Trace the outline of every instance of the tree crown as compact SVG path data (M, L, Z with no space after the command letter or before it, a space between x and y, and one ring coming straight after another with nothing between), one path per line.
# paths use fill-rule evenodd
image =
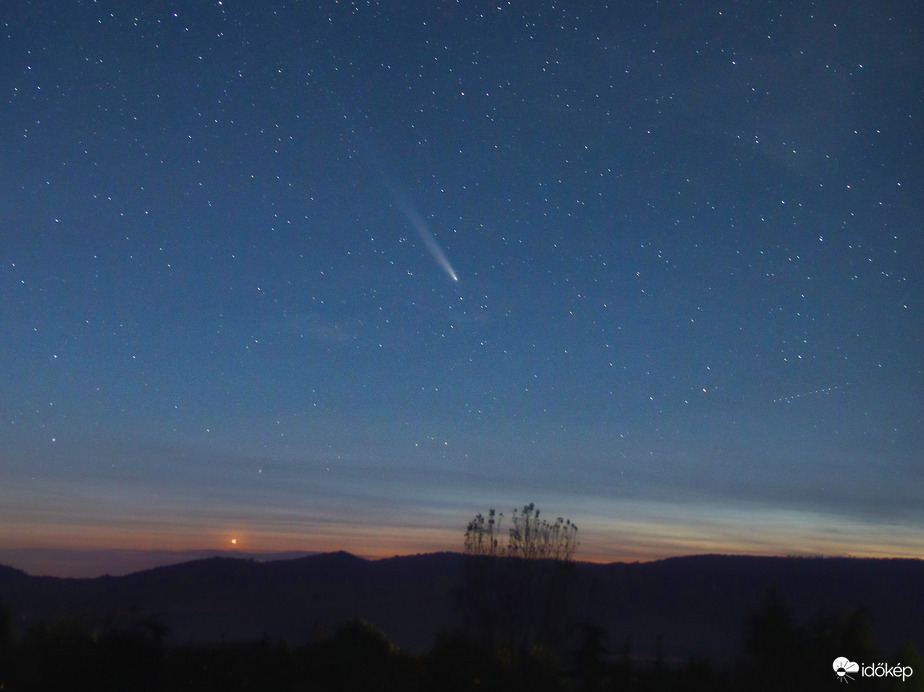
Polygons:
M491 508L486 517L480 513L468 524L464 542L465 553L470 555L516 557L531 559L550 559L572 561L579 544L577 538L578 527L569 520L559 517L553 523L540 518L540 511L532 502L519 509L514 509L506 546L500 544L500 526L503 516Z

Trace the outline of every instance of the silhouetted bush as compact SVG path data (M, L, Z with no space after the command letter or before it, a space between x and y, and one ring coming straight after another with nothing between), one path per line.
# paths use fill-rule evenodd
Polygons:
M14 648L15 644L12 615L8 609L0 601L0 690L9 689L13 667L12 661L14 654Z
M312 646L311 657L314 661L312 682L318 685L320 689L343 690L380 690L386 692L416 689L423 667L416 658L402 653L379 628L361 619L355 619L345 624L331 637Z
M499 690L510 689L513 684L513 676L508 665L501 661L494 648L471 640L461 632L442 633L433 648L424 660L424 689L443 690L447 692L461 692L471 690Z
M96 643L81 617L69 617L60 619L50 624L40 623L29 629L16 649L12 687L25 690L51 690L55 689L90 690L100 687L100 663Z
M753 612L746 623L745 657L737 662L734 672L736 686L753 690L817 690L831 685L838 679L832 665L835 658L848 657L852 661L871 663L883 662L887 660L879 650L869 625L870 614L864 607L843 613L820 611L807 622L799 624L793 620L789 607L774 590L770 590L759 609ZM881 690L892 689L894 679L863 679L863 690ZM906 682L900 689L909 689Z
M168 657L165 690L186 691L200 690L204 692L219 691L228 692L289 689L299 678L292 654L283 644L273 645L264 639L257 642L190 645L173 649Z
M456 591L456 606L468 635L487 645L495 647L513 657L560 646L564 633L568 631L578 575L573 559L578 545L576 525L560 517L551 523L540 518L540 511L531 503L512 513L512 524L505 544L501 539L502 515L491 509L486 517L480 513L467 525L464 541L465 554L461 581Z

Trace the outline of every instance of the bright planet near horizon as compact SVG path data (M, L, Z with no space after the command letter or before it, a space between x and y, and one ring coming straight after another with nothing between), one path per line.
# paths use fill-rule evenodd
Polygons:
M0 209L0 562L35 573L75 576L115 574L245 543L249 555L344 550L367 558L461 549L466 523L492 507L506 515L532 501L547 519L563 516L580 526L577 560L632 561L702 553L924 557L924 231L924 6L919 3L556 3L217 2L99 2L23 3L0 14L0 155L5 173Z

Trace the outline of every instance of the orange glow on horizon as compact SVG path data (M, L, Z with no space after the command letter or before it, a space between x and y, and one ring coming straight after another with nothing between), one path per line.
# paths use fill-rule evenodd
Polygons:
M284 552L333 552L341 550L369 559L438 552L462 552L465 521L454 516L421 516L401 524L380 516L363 523L355 520L299 521L284 515L262 523L258 518L241 517L233 535L228 529L227 516L184 521L178 518L136 525L114 522L99 523L94 515L76 523L69 517L55 517L56 521L39 522L12 521L0 527L0 552L18 550L41 551L180 551L231 550L257 554ZM924 535L918 527L843 521L835 532L816 515L792 512L740 513L735 514L707 513L695 507L685 511L657 512L661 507L640 505L630 519L591 512L580 523L577 561L599 563L649 561L695 554L726 554L780 556L842 556L888 558L921 558L924 554Z

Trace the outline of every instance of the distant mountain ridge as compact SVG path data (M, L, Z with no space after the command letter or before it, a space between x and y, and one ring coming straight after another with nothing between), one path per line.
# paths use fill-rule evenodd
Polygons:
M0 564L15 565L30 574L38 576L60 576L80 578L88 578L106 575L121 576L135 572L217 556L235 557L245 559L254 559L261 562L295 558L318 554L318 551L262 551L252 552L238 548L223 550L210 549L196 550L135 549L6 548L0 550Z
M351 617L361 617L380 627L401 648L429 650L437 633L454 628L453 592L460 579L463 556L451 552L369 560L339 552L268 562L228 557L212 557L114 577L71 579L31 576L14 568L0 565L0 600L12 613L18 630L67 615L82 615L101 621L115 613L150 617L170 628L173 643L250 640L266 636L296 644L330 632ZM885 654L908 641L924 651L924 561L903 559L787 558L705 555L642 563L578 564L582 589L577 604L578 618L606 628L610 649L617 649L627 642L638 655L652 655L659 636L665 656L686 657L692 654L722 659L741 650L744 621L759 606L771 587L789 606L796 624L822 611L846 613L868 608L872 630Z

